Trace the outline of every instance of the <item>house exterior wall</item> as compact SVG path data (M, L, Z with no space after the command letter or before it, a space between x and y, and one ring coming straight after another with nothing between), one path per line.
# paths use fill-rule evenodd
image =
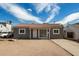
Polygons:
M12 30L12 25L10 24L6 24L6 30L7 28L10 33Z
M71 27L68 27L64 28L64 32L65 30L64 34L64 38L69 39L71 39L67 37L67 32L73 32L75 35L74 31L75 29L74 28L70 26ZM71 38L74 39L74 38L75 37Z
M0 32L4 32L8 31L4 25L0 24Z
M19 29L21 28L14 28L14 38L24 39L29 38L30 38L30 32L29 28L24 28L25 30L25 34L19 34Z
M12 31L12 27L11 24L4 24L6 25L0 24L0 32L11 32Z
M66 30L65 28L66 34L65 32L66 35L64 35L65 37L65 38L69 39L71 38L69 38L67 36L67 31L68 32L73 32L74 33L74 37L72 38L70 39L74 40L79 40L79 29L74 27L75 26L70 26L69 28L68 26Z
M50 38L53 39L62 39L64 35L63 34L63 28L51 28L50 33ZM60 30L60 34L53 34L53 29L59 29Z
M73 32L74 32L74 40L79 40L79 29L75 28Z
M46 28L47 29L47 37L44 38L43 37L39 37L39 34L41 34L39 33L40 32L40 28L37 29L32 29L31 30L29 28L24 28L26 30L26 33L25 34L19 34L19 30L20 28L14 28L14 38L19 38L19 39L27 39L30 38L30 35L31 35L31 39L35 39L35 38L33 38L33 30L36 30L37 31L37 36L36 39L49 39L50 36L50 39L62 39L63 38L63 28L52 28L49 30L49 28ZM60 29L60 34L53 34L53 29ZM31 34L30 31L31 31ZM49 36L49 35L51 35ZM50 31L50 32L49 31ZM49 33L48 32L49 32Z

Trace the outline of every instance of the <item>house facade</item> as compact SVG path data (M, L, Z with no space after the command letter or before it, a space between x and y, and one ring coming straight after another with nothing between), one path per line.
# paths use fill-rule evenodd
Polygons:
M20 24L16 25L16 27L14 29L14 38L25 39L59 39L63 38L63 26L59 24Z
M11 32L12 31L12 27L11 23L7 22L0 22L0 32Z
M12 32L12 26L10 21L6 22L0 22L0 37L6 35L7 35Z
M6 22L0 22L0 32L11 32L12 29L10 28L12 27L10 23Z
M74 40L78 40L79 42L79 24L75 24L71 26L67 26L65 29L65 36L64 34L65 38Z

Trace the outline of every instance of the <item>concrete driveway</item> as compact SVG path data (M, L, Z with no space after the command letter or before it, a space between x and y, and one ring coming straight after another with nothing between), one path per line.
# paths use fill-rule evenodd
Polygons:
M0 55L4 55L2 56L7 55L8 55L11 56L9 55L14 56L71 56L71 54L66 51L62 48L57 45L50 40L18 40L14 41L0 41Z
M79 43L77 43L77 42L65 39L55 39L53 40L52 38L52 41L56 43L56 44L60 46L70 53L75 56L79 56Z

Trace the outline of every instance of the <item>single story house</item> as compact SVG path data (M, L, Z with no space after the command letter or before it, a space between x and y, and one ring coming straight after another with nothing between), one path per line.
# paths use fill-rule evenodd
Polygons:
M64 34L65 38L74 40L78 40L79 42L79 24L72 24L74 25L70 25L63 29L66 29L64 30L65 32L65 36Z
M15 38L24 39L22 38L27 39L59 39L63 38L63 26L60 24L49 24L46 23L42 24L19 24L15 26L14 31L14 38Z

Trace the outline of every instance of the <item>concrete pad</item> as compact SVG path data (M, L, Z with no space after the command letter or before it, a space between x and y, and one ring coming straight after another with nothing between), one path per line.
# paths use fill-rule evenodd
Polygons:
M79 56L79 43L75 42L76 41L72 41L65 39L52 39L53 43L54 42L69 52L73 55L78 56Z

